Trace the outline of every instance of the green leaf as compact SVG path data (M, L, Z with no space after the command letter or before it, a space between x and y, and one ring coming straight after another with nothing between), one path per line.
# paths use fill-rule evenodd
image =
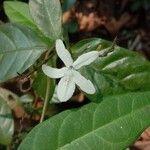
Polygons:
M48 82L47 77L42 71L41 69L40 71L38 71L37 75L33 83L33 88L36 92L39 97L41 97L44 101L46 93L47 83ZM50 81L50 85L49 100L52 96L54 91L55 85L55 83L53 79L49 79Z
M4 5L5 12L11 22L24 24L25 25L33 29L33 30L37 30L37 28L30 14L29 7L27 3L16 1L6 1L5 0Z
M79 56L80 56L80 54L88 52L94 50L96 50L100 44L104 46L102 47L104 47L108 46L108 43L106 46L106 40L104 43L104 40L97 38L89 38L91 39L86 39L79 42L72 46L74 47L71 48L73 55L73 57L76 58ZM109 47L111 44L109 41Z
M12 139L12 136L14 132L14 122L12 116L11 110L9 106L11 103L11 107L13 102L11 102L10 98L16 98L12 93L4 89L0 88L0 144L7 145L9 145Z
M26 27L17 25L8 24L0 26L0 82L2 82L17 76L17 72L20 73L24 72L24 71L32 65L33 65L36 60L40 57L43 52L47 50L47 46L41 41L35 33Z
M79 109L74 110L68 110L57 115L37 126L30 132L20 146L18 150L26 150L30 149L35 150L50 150L48 149L54 150L58 149L65 150L85 150L83 149L98 150L100 149L105 150L122 150L126 148L135 141L145 128L149 127L150 121L150 115L149 117L150 109L150 92L139 92L135 93L129 93L121 95L104 98L104 100L99 104L91 103Z
M48 98L50 100L52 98L54 91L55 87L55 83L54 79L49 78L48 80L48 77L43 73L42 69L39 69L37 72L37 73L32 86L38 96L42 98L44 100L46 96L47 85L49 82L50 86L50 90ZM53 57L47 62L47 65L52 66L57 66L55 65L56 63L56 59L57 58Z
M17 1L6 1L5 0L4 5L5 12L9 19L12 23L18 23L26 26L30 28L35 32L36 32L41 39L49 45L50 45L52 41L49 40L51 39L46 38L38 28L32 18L30 14L29 7L30 6L26 3Z
M53 40L55 40L59 38L61 38L62 34L62 27L61 16L62 18L61 6L59 0L30 0L29 2L29 6L31 14L38 27L45 35L46 36Z
M109 95L114 95L131 91L145 91L150 90L150 63L142 56L135 52L130 51L126 49L122 48L118 46L115 46L115 50L107 55L106 57L101 57L91 65L86 67L82 68L81 72L86 78L90 79L97 89L95 94L93 95L88 95L89 99L96 102L100 100L99 97L101 97ZM90 39L84 40L78 43L74 46L72 48L72 52L75 58L83 53L93 50L101 50L102 53L106 48L111 47L112 43L101 39L99 39L93 38L95 39Z

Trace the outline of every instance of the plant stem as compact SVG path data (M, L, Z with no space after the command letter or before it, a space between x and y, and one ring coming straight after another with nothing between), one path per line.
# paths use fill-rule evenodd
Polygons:
M42 111L42 114L40 119L40 123L43 122L47 108L49 98L50 90L50 80L47 76L47 83L46 92L44 104Z
M27 74L26 73L25 77L28 77L36 71L44 64L55 54L53 50L50 55L46 57L49 57L41 63L33 70ZM19 72L18 74L20 75Z

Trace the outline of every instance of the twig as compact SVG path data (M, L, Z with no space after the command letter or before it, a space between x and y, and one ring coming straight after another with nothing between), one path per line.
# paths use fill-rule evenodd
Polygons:
M41 118L40 119L40 123L43 122L47 108L49 98L50 90L50 80L47 76L47 84L45 97L44 104L42 111ZM51 49L49 52L48 50L45 56L45 60L47 60L47 61L43 63L46 63L49 59L49 58L53 56L54 53L51 53ZM41 67L43 64L42 62Z
M115 40L114 38L113 42L111 46L107 48L102 51L99 52L99 57L104 57L108 55L108 53L112 52L112 50L113 52L117 41L117 37L115 37Z
M40 123L43 122L47 108L49 98L50 90L50 80L47 76L47 82L46 93L45 97L44 104L41 117L40 119Z
M26 74L23 75L18 72L16 73L22 78L29 78L30 74L31 75L40 68L43 64L47 63L50 58L55 54L54 51L51 51L48 57L46 52L46 59L42 62L36 66L34 66L34 69Z

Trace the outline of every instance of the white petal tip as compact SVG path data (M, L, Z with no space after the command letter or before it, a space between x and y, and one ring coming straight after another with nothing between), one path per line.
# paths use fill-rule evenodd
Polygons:
M70 99L66 99L64 96L64 98L59 96L59 94L57 90L57 95L60 102L65 102L69 100Z
M88 94L93 94L97 91L96 90L94 87L90 89L87 93Z
M57 38L56 43L60 42L64 42L60 39L58 39Z
M42 72L43 70L44 74L47 69L47 65L43 64L45 65L42 65Z
M42 66L42 70L46 68L45 67L48 65L43 64Z
M66 71L66 68L65 67L60 69L49 67L51 66L46 65L42 65L42 70L44 73L45 74L49 77L52 78L59 78L63 77Z
M62 99L62 98L58 100L61 102L67 102L69 100L67 99Z
M57 93L58 99L62 102L66 102L67 101L72 97L75 90L75 84L72 77L71 78L71 74L69 74L67 75L62 78L61 79L58 84Z
M73 67L76 69L80 69L82 66L86 66L90 64L96 60L99 56L99 52L97 51L92 51L87 53L86 53L78 57L76 61L73 63Z

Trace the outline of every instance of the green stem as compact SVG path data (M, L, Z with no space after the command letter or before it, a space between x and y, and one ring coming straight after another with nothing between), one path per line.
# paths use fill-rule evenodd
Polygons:
M48 58L43 61L38 65L30 72L24 76L22 77L26 77L26 78L33 74L34 72L38 70L43 64L47 63L48 60L50 59L51 57L53 57L55 53L53 50L50 50L47 52L46 57ZM22 76L19 72L18 74L21 76ZM49 56L47 56L47 54L49 54ZM50 54L49 53L50 53Z
M41 117L40 119L40 123L43 122L47 108L48 103L49 99L50 89L50 80L47 76L47 83L46 92L44 104Z

